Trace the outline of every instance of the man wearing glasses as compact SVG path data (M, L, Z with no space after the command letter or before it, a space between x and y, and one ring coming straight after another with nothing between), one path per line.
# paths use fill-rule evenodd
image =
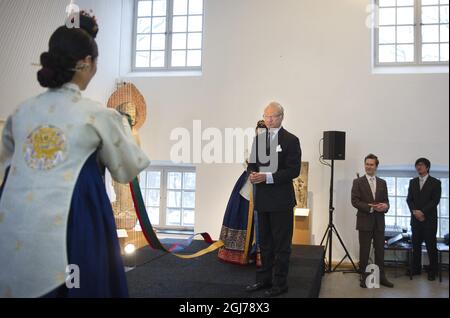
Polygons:
M299 139L281 126L284 118L284 108L278 103L272 102L265 109L263 118L268 129L267 133L258 135L253 144L248 171L250 175L250 180L255 186L255 209L258 214L258 223L259 239L262 267L257 271L255 284L247 286L246 291L251 292L266 289L265 297L275 297L288 291L287 279L293 232L293 213L296 202L293 184L293 180L300 175L301 159L301 151Z

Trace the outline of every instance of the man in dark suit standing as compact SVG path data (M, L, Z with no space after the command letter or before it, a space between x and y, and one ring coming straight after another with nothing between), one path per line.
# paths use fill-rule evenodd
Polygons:
M416 161L415 166L419 177L412 179L410 182L408 191L407 202L412 215L411 218L412 236L413 252L413 275L420 275L422 266L421 260L422 248L422 242L425 241L430 263L428 274L428 279L431 281L435 280L438 267L438 261L437 240L436 240L438 221L437 206L439 205L441 197L441 181L429 175L429 172L431 164L429 160L425 158L421 158Z
M262 267L257 272L255 284L245 287L248 292L264 289L268 289L264 295L268 297L275 297L288 291L287 279L293 232L294 210L296 202L293 184L293 180L300 175L301 159L301 151L299 139L281 126L284 118L284 110L280 104L274 102L265 107L264 118L268 131L257 136L254 141L248 169L250 180L256 187L255 200L255 209L258 214L258 225Z
M367 289L366 282L367 275L366 270L368 263L372 241L375 252L375 264L378 266L380 275L380 284L391 288L395 285L388 281L384 272L385 214L389 209L389 203L387 186L386 181L375 176L379 163L378 157L370 153L365 159L365 167L366 175L354 180L351 195L352 204L357 210L357 223L356 228L359 232L360 256L360 265L361 279L360 286Z

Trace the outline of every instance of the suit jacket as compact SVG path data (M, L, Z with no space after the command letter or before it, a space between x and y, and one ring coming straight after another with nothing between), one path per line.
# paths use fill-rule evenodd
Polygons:
M430 224L437 224L437 206L439 205L441 197L441 181L433 177L429 176L423 186L422 190L420 190L420 185L418 177L411 180L409 186L407 199L407 203L412 214L412 210L421 210L425 215L425 223ZM415 218L414 215L411 215L411 225L419 224L422 223Z
M256 185L255 204L255 210L262 212L291 211L297 205L293 185L293 179L297 178L300 174L301 164L301 149L299 140L296 136L281 128L278 133L278 145L272 145L271 149L275 149L282 150L277 152L278 158L278 168L274 171L268 171L272 173L274 182L273 184L261 183ZM248 166L248 172L261 172L267 164L262 164L259 160L257 154L257 144L264 145L263 141L266 134L260 134L254 140L252 150L251 158L255 158L257 162L250 162Z
M386 181L380 178L376 177L376 193L374 198L368 181L366 176L354 179L351 194L352 205L357 209L357 220L356 229L362 231L371 231L373 230L384 231L385 227L385 213L376 212L370 213L371 208L368 204L379 203L386 203L389 210L389 201Z

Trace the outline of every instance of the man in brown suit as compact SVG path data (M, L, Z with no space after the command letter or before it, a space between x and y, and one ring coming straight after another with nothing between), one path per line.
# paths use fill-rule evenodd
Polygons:
M366 288L366 281L367 275L366 270L368 263L372 240L375 252L375 264L378 266L380 275L380 284L384 286L392 288L393 284L387 280L384 272L385 214L389 209L389 203L387 185L385 180L376 177L376 173L379 163L378 157L370 153L365 159L365 167L366 175L354 180L351 195L352 204L357 210L357 224L356 228L359 232L360 256L361 287Z

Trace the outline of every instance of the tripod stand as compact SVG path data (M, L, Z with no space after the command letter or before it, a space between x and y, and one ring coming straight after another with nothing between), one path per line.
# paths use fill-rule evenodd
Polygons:
M344 271L347 272L358 272L357 268L348 251L335 226L333 223L333 214L335 209L333 206L333 197L334 175L334 160L331 160L331 175L330 186L329 209L329 221L327 229L321 241L320 245L322 246L326 237L325 250L325 257L328 251L328 264L325 264L325 272L330 273L340 271L336 269L341 265L343 261L347 258L349 259L353 267L353 271ZM345 252L344 256L338 264L333 268L332 265L332 253L333 231L338 239Z

